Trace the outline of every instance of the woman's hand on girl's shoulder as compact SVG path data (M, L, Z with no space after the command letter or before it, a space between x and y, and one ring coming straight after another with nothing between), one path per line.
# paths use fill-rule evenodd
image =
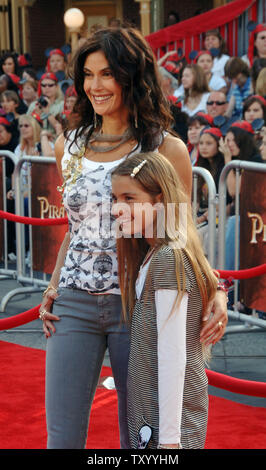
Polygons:
M62 160L64 153L64 148L65 138L63 134L60 134L57 138L54 145L54 149L56 160L57 166L60 176L62 176L61 160Z
M200 336L201 340L206 346L217 343L221 339L225 332L228 321L227 304L227 297L225 293L221 290L217 290L215 297L209 304L203 318L203 322Z
M165 138L162 144L159 149L159 152L164 156L171 162L183 184L186 190L190 200L191 199L192 183L192 167L189 155L187 148L185 144L181 139L169 134Z

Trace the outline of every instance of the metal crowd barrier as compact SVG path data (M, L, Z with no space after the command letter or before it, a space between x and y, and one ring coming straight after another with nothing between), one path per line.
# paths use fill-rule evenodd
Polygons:
M193 217L196 222L197 210L197 182L199 175L203 178L208 187L208 251L207 256L211 265L219 269L224 269L225 248L226 210L226 180L229 172L233 167L236 171L236 179L237 183L236 192L236 217L239 217L239 191L240 171L243 169L266 172L266 165L264 164L239 161L233 161L225 166L221 174L219 185L219 192L217 193L214 181L209 171L200 167L193 167L193 188L192 207ZM5 279L9 277L16 279L21 286L8 292L1 301L0 311L3 313L8 302L13 296L24 293L31 293L40 291L48 285L49 281L46 273L38 273L41 277L37 277L33 271L32 262L32 228L29 224L29 246L31 263L27 270L25 266L25 259L26 255L25 251L24 234L25 228L24 224L15 223L16 229L16 269L9 269L6 255L7 239L6 220L3 220L4 226L4 268L0 270L0 279ZM28 216L32 218L31 207L31 163L56 164L56 159L52 157L46 157L28 156L18 159L12 152L4 151L0 151L3 167L3 176L5 173L5 158L11 158L14 163L15 167L13 175L14 180L15 202L15 215L24 215L23 197L21 187L21 169L24 162L28 162L28 183L29 211ZM236 311L229 311L229 317L253 324L254 327L265 328L266 322L262 320L246 315L243 315ZM238 224L236 224L235 243L236 252L235 269L239 270L239 260L238 256L239 242L239 233ZM217 236L216 211L219 207L218 232L218 264L216 267ZM5 181L3 177L3 210L6 210L5 196L6 192ZM237 298L238 290L238 282L234 282L235 298ZM236 328L232 327L232 332L236 332Z
M10 263L8 259L8 250L7 237L8 239L7 230L7 220L3 220L3 237L4 241L3 246L3 261L4 266L0 270L0 279L12 278L16 277L16 270L10 267ZM3 204L3 210L7 212L7 201L6 196L7 190L5 174L6 176L6 158L11 159L15 167L18 161L18 157L12 152L8 151L0 151L1 162L2 168L2 182Z
M260 172L266 172L266 163L260 163L237 160L234 160L225 165L221 173L219 181L218 196L219 219L218 228L218 265L217 269L225 270L226 238L226 224L227 220L226 209L227 183L227 176L232 169L235 169L236 173L235 211L235 216L236 220L235 227L235 263L234 270L239 270L240 229L238 221L240 217L240 174L242 169L246 170ZM227 328L227 333L231 333L257 331L259 329L266 328L266 321L251 315L241 314L237 309L237 304L239 288L239 282L235 279L233 288L234 296L234 310L228 310L228 317L244 323L244 326L233 326ZM246 327L253 325L252 329Z
M207 185L208 189L208 228L207 226L208 234L208 250L206 254L209 262L212 267L216 267L216 210L218 202L217 197L217 193L215 183L211 174L208 170L200 167L193 167L192 170L193 175L192 204L192 210L194 222L196 223L197 213L197 187L198 177L201 176L204 180Z
M30 260L31 260L28 272L26 272L25 260L26 256L25 249L25 225L20 223L15 223L16 231L16 270L6 269L6 256L4 259L5 268L0 271L2 274L8 275L17 280L17 282L21 284L21 286L8 292L2 299L1 302L0 311L4 312L7 304L9 300L16 295L36 292L41 291L49 284L46 273L41 273L41 277L35 277L32 266L32 228L29 224L29 244ZM21 185L21 170L24 162L28 162L27 174L28 184L27 184L29 217L32 217L31 206L31 163L42 163L55 164L57 160L53 157L49 157L25 156L18 159L12 152L0 151L0 156L11 158L15 164L14 172L13 173L15 201L15 214L22 216L24 215L24 200ZM5 197L6 191L4 187L3 192L3 210L6 210ZM4 244L7 245L7 233L5 230L4 237ZM3 176L3 187L5 179ZM26 288L25 283L30 286ZM6 219L2 222L6 223Z

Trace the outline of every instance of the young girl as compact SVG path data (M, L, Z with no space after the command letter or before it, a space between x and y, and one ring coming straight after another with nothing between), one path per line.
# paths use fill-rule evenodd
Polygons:
M128 372L128 423L131 448L204 448L208 410L207 378L205 373L204 350L200 341L201 316L208 302L216 292L217 280L204 255L189 211L185 214L179 213L179 204L186 200L181 183L172 166L159 152L149 152L132 156L123 161L112 173L113 213L118 221L117 246L120 284L124 316L129 319L131 326L131 339ZM183 217L186 233L181 228L180 221ZM175 209L168 217L169 206ZM217 333L221 325L217 324Z
M197 166L207 169L211 174L214 180L218 192L218 187L219 179L221 172L224 166L224 158L223 154L219 151L219 142L222 137L222 133L219 128L212 127L214 128L203 129L200 136L199 141L199 154L197 162ZM198 217L198 223L201 223L207 220L207 215L206 211L208 206L208 198L206 185L203 180L202 180L199 186L198 194L199 198L199 207L200 217Z
M214 61L210 51L206 50L204 50L199 52L196 58L196 64L202 67L207 79L209 88L212 92L213 90L217 91L220 90L226 93L227 91L227 86L225 80L218 74L213 72L212 70Z
M200 111L206 112L206 105L210 92L205 74L201 67L196 64L187 64L183 71L181 81L184 88L184 98L181 99L182 105L182 111L186 112L190 117Z
M199 153L198 148L201 131L206 127L213 126L213 119L210 115L200 112L198 113L188 119L188 131L187 133L188 143L187 145L189 153L192 166L196 165L198 159Z

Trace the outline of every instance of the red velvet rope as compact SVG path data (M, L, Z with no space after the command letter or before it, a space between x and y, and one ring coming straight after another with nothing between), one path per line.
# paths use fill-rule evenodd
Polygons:
M24 312L11 317L0 319L0 330L4 330L14 328L30 322L38 318L39 314L39 311L41 304L35 307Z
M223 374L208 370L206 372L210 385L235 393L259 397L266 397L266 384L261 382L256 382L239 379L227 376ZM0 330L10 329L30 322L37 319L39 316L39 310L41 303L35 307L15 316L6 318L0 320ZM36 225L55 225L67 223L67 218L53 219L41 219L18 216L1 211L0 212L0 218L6 218L6 219L22 223ZM232 277L236 279L245 279L261 275L266 273L266 264L261 265L256 267L238 271L232 271L218 270L222 278Z
M61 218L47 218L45 219L35 218L20 216L13 214L0 210L0 218L15 222L32 225L46 226L51 225L61 225L66 224L68 223L68 219L67 217Z
M255 277L262 275L266 273L266 263L255 267L236 271L228 270L217 270L219 273L222 279L226 279L231 277L235 279L247 279Z
M261 397L266 397L266 383L245 380L232 377L216 372L210 370L206 370L206 375L207 373L209 385L229 391L234 393L252 396Z
M206 369L206 373L208 378L209 385L229 391L234 393L252 396L261 397L266 397L266 383L260 382L249 381L232 377L216 372ZM29 322L37 319L39 315L39 311L40 305L39 305L29 310L10 318L2 319L0 321L0 330L16 327Z

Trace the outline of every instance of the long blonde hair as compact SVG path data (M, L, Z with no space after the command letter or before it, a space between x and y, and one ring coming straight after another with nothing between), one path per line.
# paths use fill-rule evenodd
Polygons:
M24 114L19 116L19 124L21 124L26 121L32 128L33 130L33 145L38 144L40 141L41 126L40 125L36 120L35 118L30 115ZM27 144L26 140L22 137L21 136L20 142L21 150L23 150L26 148Z
M164 210L164 217L167 217L168 204L172 204L175 210L170 225L168 220L164 220L164 236L155 234L153 239L157 250L164 245L170 245L173 249L175 257L177 286L180 297L184 292L186 283L184 270L183 255L186 254L193 268L202 299L202 310L205 311L209 300L213 298L217 289L217 277L206 259L192 216L191 207L186 210L186 244L180 249L179 227L180 203L187 203L187 197L182 184L172 164L162 155L156 152L148 152L134 155L125 160L113 170L112 176L129 176L137 165L146 160L144 165L135 177L147 193L155 196L161 194L161 199ZM135 301L135 284L139 270L149 246L145 238L123 237L117 238L117 249L118 267L124 319L130 320L133 312ZM180 273L180 266L183 266L183 272Z
M261 95L261 96L265 96L266 94L266 67L265 67L263 68L262 68L258 75L256 82L255 89L255 93Z

